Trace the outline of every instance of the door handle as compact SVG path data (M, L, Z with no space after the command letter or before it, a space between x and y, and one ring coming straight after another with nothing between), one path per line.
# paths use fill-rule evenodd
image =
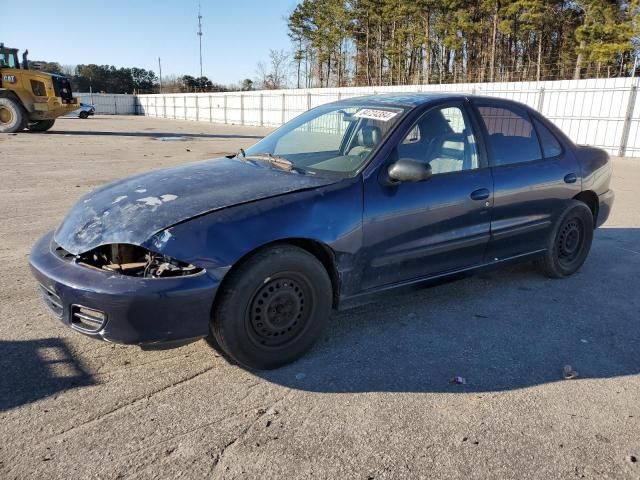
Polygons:
M570 173L566 175L565 174L564 181L566 183L575 183L577 180L577 175L574 173Z
M490 194L489 190L485 188L481 188L474 191L470 194L470 198L474 200L484 200L488 198L489 198Z

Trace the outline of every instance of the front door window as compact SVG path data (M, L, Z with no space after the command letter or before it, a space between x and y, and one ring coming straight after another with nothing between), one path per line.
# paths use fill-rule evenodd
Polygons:
M456 105L432 110L421 117L398 147L398 158L406 158L426 163L431 166L433 174L440 174L479 168L478 151L474 135L469 127L469 123L462 109Z

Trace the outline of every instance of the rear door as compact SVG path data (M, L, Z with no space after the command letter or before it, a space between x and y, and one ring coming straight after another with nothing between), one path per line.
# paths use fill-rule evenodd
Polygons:
M569 150L563 147L561 143L545 125L547 121L530 114L526 109L510 102L483 99L472 101L484 129L494 183L494 200L491 224L491 239L487 253L488 262L524 254L543 249L554 222L568 200L581 191L580 172L577 161Z

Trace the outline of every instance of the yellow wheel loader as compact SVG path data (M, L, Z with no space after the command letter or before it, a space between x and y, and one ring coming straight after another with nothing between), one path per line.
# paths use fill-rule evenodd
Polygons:
M46 131L52 127L56 118L81 107L77 98L73 98L69 81L65 76L29 70L27 57L28 51L24 51L22 65L18 60L18 50L6 47L0 42L0 133L11 133L21 131L25 129L38 132Z

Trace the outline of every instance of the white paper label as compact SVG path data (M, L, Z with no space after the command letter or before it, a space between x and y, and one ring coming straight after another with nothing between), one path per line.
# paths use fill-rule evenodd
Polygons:
M395 112L391 111L374 109L362 109L352 115L353 117L371 119L386 122L390 120L396 116L400 112Z

